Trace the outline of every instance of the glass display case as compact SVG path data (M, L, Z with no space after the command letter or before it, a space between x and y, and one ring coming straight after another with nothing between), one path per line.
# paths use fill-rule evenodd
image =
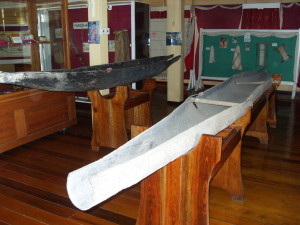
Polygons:
M61 68L75 68L89 65L88 22L88 0L6 0L0 4L0 15L2 23L0 25L0 71L10 72L27 70L38 71L48 71ZM132 1L115 2L109 3L108 18L110 30L109 41L109 54L110 62L114 62L114 31L125 29L129 31L131 51L131 59L149 57L149 4ZM122 16L122 20L118 19Z
M28 70L43 71L69 67L68 47L65 22L67 13L65 13L68 4L67 0L48 1L32 0L22 0L18 1L14 0L8 0L1 3L0 9L1 7L0 15L2 23L0 25L0 70L10 72Z
M121 30L128 30L129 37L130 43L130 58L132 59L149 58L149 49L150 43L149 34L150 8L149 4L138 2L132 0L130 1L114 1L108 3L108 27L110 28L109 43L109 62L115 62L115 50L114 48L115 36L114 32ZM122 18L121 20L118 18Z
M26 68L30 67L31 63L31 49L29 45L23 45L23 36L30 33L29 30L27 11L26 4L22 1L5 1L1 3L1 7L0 16L1 20L0 29L0 70L9 71L15 71L15 65L25 65L22 67ZM16 66L19 68L21 66Z

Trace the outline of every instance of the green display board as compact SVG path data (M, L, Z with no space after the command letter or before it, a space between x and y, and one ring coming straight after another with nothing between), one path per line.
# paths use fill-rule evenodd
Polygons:
M265 37L257 37L252 34L248 40L244 35L238 36L221 35L215 36L203 35L202 72L202 76L207 77L218 77L223 78L229 77L239 72L266 68L269 74L282 74L282 81L289 81L293 82L295 57L295 52L297 36L286 38L281 38L273 36ZM232 69L232 63L234 56L234 50L238 44L240 47L242 70L236 70ZM265 44L264 58L265 62L264 66L259 66L259 60L260 44ZM280 46L284 46L285 51L289 57L289 59L285 60L277 49ZM214 53L215 63L209 63L211 46L214 46ZM222 48L221 40L226 40L225 47Z

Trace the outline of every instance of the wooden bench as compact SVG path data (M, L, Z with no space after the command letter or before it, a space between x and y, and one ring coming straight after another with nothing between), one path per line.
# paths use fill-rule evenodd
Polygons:
M113 148L117 148L127 142L128 140L127 130L130 129L130 125L134 124L148 126L152 126L151 99L152 93L156 86L155 79L145 79L143 88L139 90L135 90L131 89L127 86L118 86L115 93L103 96L97 91L91 91L87 93L91 101L92 107L92 117L93 119L92 124L93 130L91 146L93 150L99 150L101 146L104 146Z

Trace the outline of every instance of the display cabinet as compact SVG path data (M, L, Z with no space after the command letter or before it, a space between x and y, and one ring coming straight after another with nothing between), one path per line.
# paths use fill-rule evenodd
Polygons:
M70 67L68 38L66 24L68 19L67 16L67 0L62 0L52 1L48 0L44 1L34 0L8 0L1 4L2 23L0 25L0 69L4 68L10 70L6 72L12 72L25 69L37 71L42 70L49 70L61 68L68 68ZM8 66L6 65L17 65L15 66Z
M1 125L0 130L0 153L29 142L63 129L72 125L76 124L76 116L74 94L69 92L51 92L34 89L18 88L12 88L8 85L4 86L2 84L2 91L0 91L0 121Z

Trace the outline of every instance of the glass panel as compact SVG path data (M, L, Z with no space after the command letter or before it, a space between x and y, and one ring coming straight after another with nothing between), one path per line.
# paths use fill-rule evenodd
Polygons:
M65 67L64 46L65 42L63 35L63 21L62 8L64 0L59 0L55 1L49 0L26 0L7 0L1 1L0 8L0 70L9 72L29 70L50 70Z
M69 28L70 52L71 68L77 68L87 66L90 64L89 59L89 55L88 32L88 1L86 0L76 1L78 0L68 0L68 8ZM86 92L76 92L76 101L85 102L89 102Z
M149 5L147 4L136 2L135 13L136 13L135 18L136 16L135 22L136 20L136 58L148 58L149 56L149 48L150 44L149 33L149 22L150 12Z
M80 1L69 0L68 4L69 26L69 34L71 49L71 68L76 68L90 65L89 64L89 55L88 32L88 0Z
M30 45L26 45L25 37L28 37L29 31L27 11L26 3L23 1L1 1L0 8L0 67L0 71L4 71L11 72L22 70L31 70L31 50Z
M48 42L44 43L40 43L39 46L40 55L41 67L41 71L50 71L56 69L64 68L64 57L63 42L56 42L58 43L52 42Z
M37 4L38 26L38 35L40 38L41 36L43 41L56 41L61 40L63 39L62 26L62 11L61 13L62 6L61 2L52 2L50 3Z
M37 16L37 27L38 39L40 43L39 45L40 63L40 67L42 71L47 71L55 69L64 68L64 54L63 41L62 12L62 1L57 2L39 3L36 4Z

